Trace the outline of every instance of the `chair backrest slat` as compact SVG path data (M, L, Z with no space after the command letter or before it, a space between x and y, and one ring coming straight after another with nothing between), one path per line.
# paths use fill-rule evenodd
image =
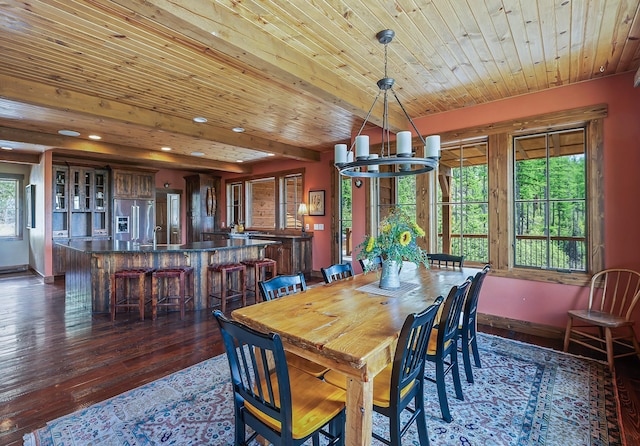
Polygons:
M629 319L640 298L640 273L627 269L607 269L597 273L592 277L589 298L589 309L593 309L610 314Z
M295 275L281 275L265 281L259 282L259 288L263 300L270 300L288 295L295 294L304 291L306 291L307 287L303 272Z
M464 261L464 255L458 256L454 255L445 253L430 253L426 255L429 262L431 266L446 267L457 267L462 268Z
M410 314L405 321L399 337L393 364L393 368L391 380L391 391L395 393L390 395L391 399L400 400L402 391L411 383L418 378L422 379L424 372L424 364L426 357L426 352L430 335L437 313L439 307L442 302L442 298L439 298L435 303L420 313Z
M345 279L354 275L351 263L348 262L343 264L335 264L330 266L326 268L321 268L321 270L325 283L330 283L334 281L341 280Z
M442 345L451 340L456 339L458 335L460 316L466 296L467 290L470 285L470 281L466 280L462 285L452 287L447 297L444 302L438 325L438 344Z
M281 433L291 432L292 426L291 397L290 383L283 345L279 335L273 333L267 334L260 333L235 321L227 319L221 312L216 310L214 314L221 330L223 340L231 372L234 393L254 407L280 423L282 428Z

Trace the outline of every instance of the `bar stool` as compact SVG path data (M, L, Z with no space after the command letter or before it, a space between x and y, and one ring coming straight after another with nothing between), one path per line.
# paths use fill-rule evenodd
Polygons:
M228 299L241 296L242 300L242 306L246 306L246 266L241 263L229 263L225 264L209 265L207 273L208 287L208 294L210 299L215 298L220 300L220 306L223 313L226 311L226 304ZM215 294L214 275L220 273L219 284L219 294ZM233 274L238 273L238 281L239 289L234 289L233 282ZM209 301L208 307L212 306ZM231 275L231 280L229 281L229 275Z
M110 302L111 320L115 321L116 312L117 308L139 308L140 319L144 321L144 312L146 304L152 302L152 298L149 292L148 283L154 270L153 268L133 268L114 272L111 276L111 293ZM122 283L123 291L123 296L118 297L118 286L120 281Z
M173 267L155 270L152 274L152 320L156 319L158 307L178 307L180 311L180 319L184 320L186 304L193 299L193 291L194 289L193 276L194 267L182 266L184 267Z
M267 272L269 269L271 273L271 279L277 275L277 263L275 260L268 258L263 258L261 259L255 259L245 260L240 263L244 264L248 268L253 268L254 274L253 288L247 287L248 290L254 292L256 303L262 300L258 288L258 283L268 279Z

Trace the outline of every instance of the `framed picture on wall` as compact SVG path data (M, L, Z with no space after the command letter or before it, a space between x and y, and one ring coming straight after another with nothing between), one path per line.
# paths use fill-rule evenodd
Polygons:
M25 193L26 215L26 226L28 229L35 228L35 192L35 184L30 184L26 186Z
M325 190L316 190L314 191L309 191L309 216L325 216Z

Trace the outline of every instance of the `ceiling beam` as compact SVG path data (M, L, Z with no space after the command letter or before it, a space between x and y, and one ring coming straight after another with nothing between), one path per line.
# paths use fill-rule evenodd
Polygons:
M209 140L233 146L243 147L255 150L263 151L303 161L320 161L320 153L316 151L273 141L243 133L236 133L229 129L218 127L208 124L201 124L195 123L191 120L144 109L119 102L103 99L98 97L8 76L0 74L0 97L19 102L80 113L91 116L116 120L167 132L185 135L203 140Z
M93 158L101 159L108 158L112 160L138 162L143 164L171 168L178 166L182 169L213 170L237 173L251 173L251 167L235 164L200 158L172 154L167 152L163 152L101 142L83 140L72 137L23 130L0 126L0 139L15 141L32 144L44 144L54 147L55 153L70 154L77 154L84 153Z
M12 151L4 150L0 150L0 161L5 162L11 163L26 164L39 164L40 160L40 153L32 153Z
M364 91L350 83L335 70L328 69L281 40L274 37L263 29L260 22L253 23L239 14L226 11L226 7L215 2L162 0L150 0L142 2L132 2L128 0L111 0L111 3L116 3L136 13L141 17L166 27L165 32L174 34L177 40L186 36L203 45L203 51L216 51L243 62L268 75L273 79L299 91L310 94L326 102L334 104L363 119L366 118L373 100L370 92ZM395 132L406 129L407 121L405 115L399 110L390 110L388 120L389 128ZM382 128L383 116L373 112L368 121Z

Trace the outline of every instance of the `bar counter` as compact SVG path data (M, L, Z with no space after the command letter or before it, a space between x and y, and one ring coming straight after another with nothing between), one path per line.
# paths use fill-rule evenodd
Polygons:
M280 243L272 240L230 239L185 244L153 245L143 245L114 241L73 241L57 244L65 248L67 259L67 269L65 277L66 298L94 313L105 313L109 312L111 274L121 269L144 267L161 268L181 266L190 266L194 268L194 289L193 310L204 310L207 305L207 266L211 264L230 263L264 256L265 246Z

